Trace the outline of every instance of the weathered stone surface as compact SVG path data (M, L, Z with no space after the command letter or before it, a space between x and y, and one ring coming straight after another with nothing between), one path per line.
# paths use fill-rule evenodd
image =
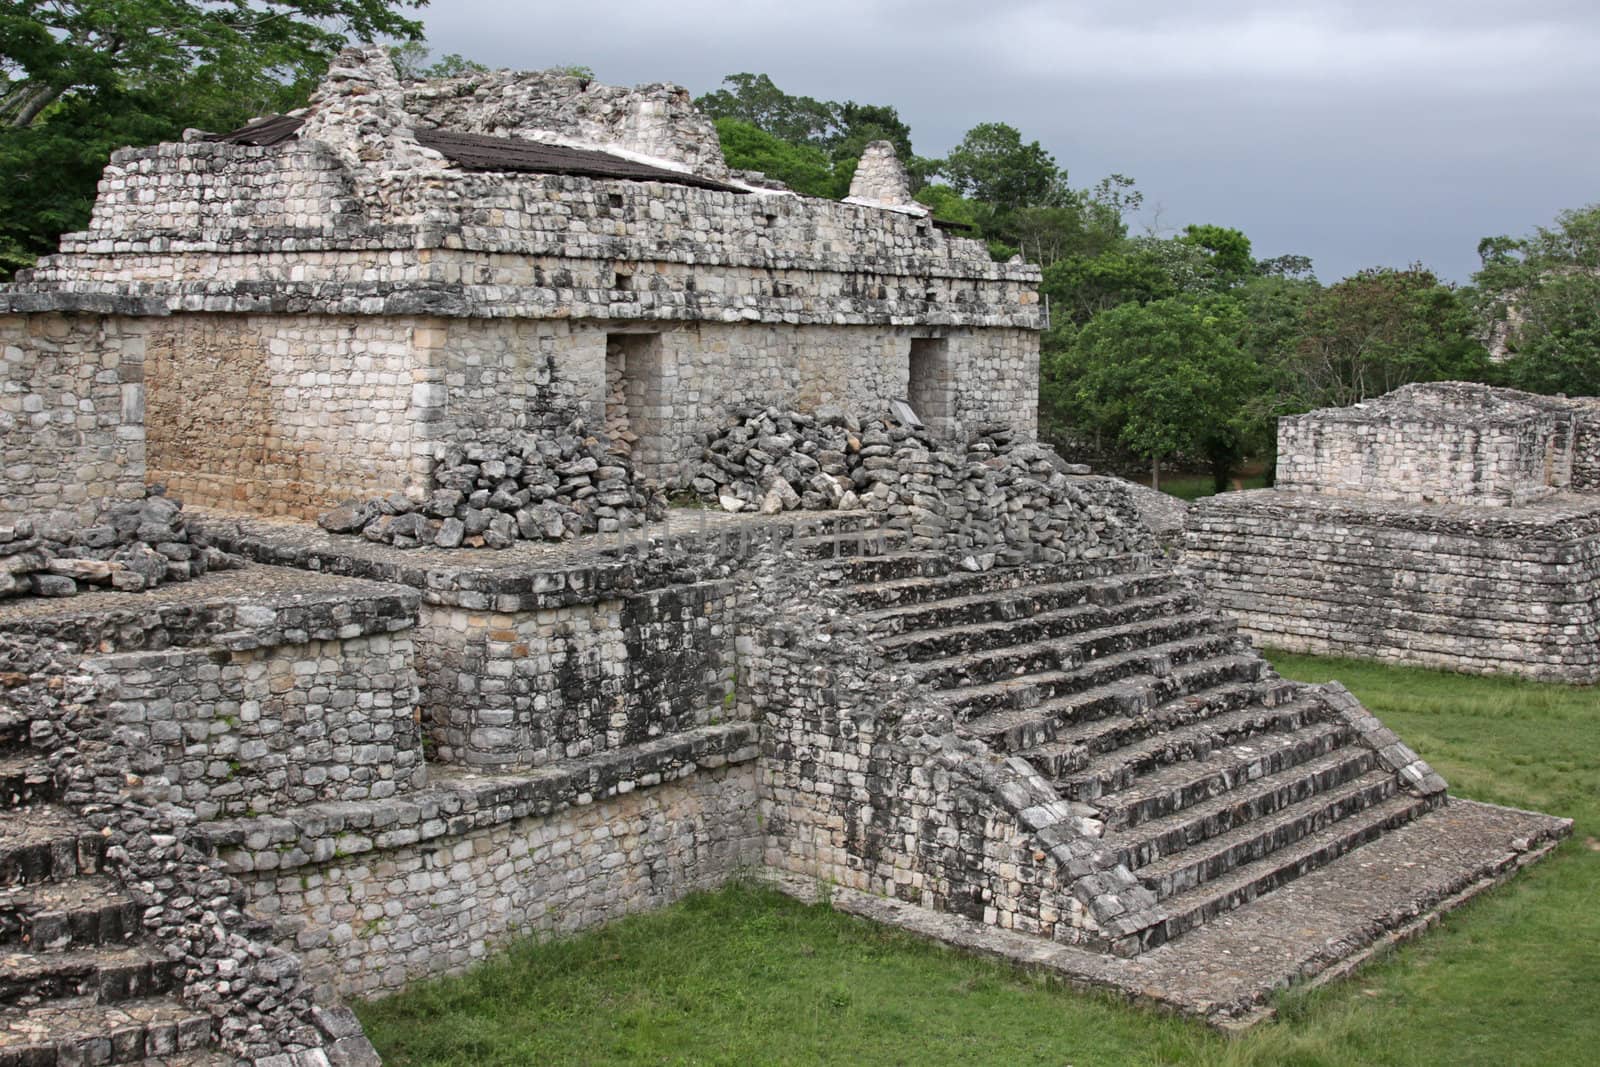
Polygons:
M1203 574L1219 603L1238 616L1247 632L1267 644L1293 651L1367 656L1477 673L1509 673L1553 681L1585 683L1600 680L1600 483L1600 400L1539 397L1459 382L1406 387L1372 403L1282 420L1277 489L1210 497L1190 508L1184 540L1185 559Z
M403 87L379 49L341 54L292 137L267 147L192 139L115 155L89 228L0 295L0 428L20 515L0 514L0 592L50 591L109 578L112 589L0 601L0 749L43 753L8 779L17 804L53 793L58 809L20 820L52 843L0 853L24 877L103 877L108 900L137 899L151 955L128 972L171 1013L116 1032L108 1015L30 1006L25 1024L70 1035L40 1057L108 1059L211 1045L264 1065L373 1062L355 1019L332 1002L463 969L518 932L576 930L769 865L1111 959L1148 958L1212 933L1285 886L1301 886L1446 805L1444 780L1343 690L1278 681L1180 573L1151 566L1155 542L1127 490L1035 444L1039 272L940 231L911 204L892 154L875 145L857 176L866 205L795 197L754 175L728 175L711 129L675 87L615 90L560 77L499 74ZM462 169L417 136L430 123L495 137L532 131L657 153L659 181ZM307 519L335 506L322 525L185 511L159 485L202 505ZM665 512L654 482L692 490L720 507Z

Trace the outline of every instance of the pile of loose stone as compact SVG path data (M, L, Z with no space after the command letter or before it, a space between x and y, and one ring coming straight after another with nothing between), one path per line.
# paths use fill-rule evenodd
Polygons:
M211 571L240 567L243 561L210 545L199 532L189 529L180 501L166 497L161 489L154 487L144 499L108 504L91 525L80 527L24 520L0 526L0 598L24 595L67 597L94 586L138 593L166 582L186 581Z
M508 548L518 540L557 541L588 533L612 532L664 517L666 501L659 489L637 477L629 461L614 450L608 437L586 434L582 420L573 420L557 433L523 436L510 445L451 446L435 462L432 493L420 501L398 492L376 499L346 501L318 519L321 526L332 533L359 534L369 540L398 547L471 547Z
M1063 463L1048 447L1016 440L1008 425L981 425L959 451L888 415L862 419L827 405L813 415L771 408L742 410L709 437L690 483L699 496L729 511L866 510L885 513L892 525L909 531L913 546L970 552L977 567L1033 559L1062 560L1150 550L1154 543L1126 491L1112 478L1084 478L1089 468Z

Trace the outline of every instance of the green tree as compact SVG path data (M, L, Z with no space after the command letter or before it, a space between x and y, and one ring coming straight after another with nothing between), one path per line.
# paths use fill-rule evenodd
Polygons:
M1276 419L1306 409L1295 405L1288 390L1279 391L1278 383L1291 381L1292 368L1311 305L1316 301L1322 287L1309 275L1309 260L1304 269L1262 272L1244 282L1231 294L1241 305L1247 326L1241 337L1241 347L1257 370L1261 385L1246 399L1238 419L1242 447L1247 453L1264 457L1269 478L1275 470L1276 442Z
M1179 240L1207 252L1209 268L1213 275L1215 289L1226 289L1239 284L1255 272L1256 263L1251 253L1251 244L1247 236L1237 229L1208 224L1187 226Z
M724 155L731 168L761 172L784 183L796 192L811 196L836 198L843 195L839 189L838 178L827 155L815 146L787 142L747 122L729 118L718 118L715 122Z
M1087 324L1096 314L1125 303L1142 303L1183 295L1196 297L1213 290L1213 274L1208 253L1196 244L1179 240L1142 237L1113 242L1098 254L1069 255L1045 267L1040 291L1049 299L1053 318L1067 317L1080 326Z
M1540 228L1526 238L1486 237L1478 247L1483 266L1475 276L1479 310L1487 335L1501 339L1505 360L1497 369L1496 380L1530 391L1576 395L1600 395L1600 204L1559 213L1553 228Z
M1024 144L1018 129L1003 123L984 123L972 128L946 157L939 169L955 189L964 196L991 204L999 212L1009 212L1029 206L1059 206L1069 197L1065 173L1057 166L1053 156L1036 141Z
M227 129L253 116L301 102L330 59L349 38L416 37L422 28L402 12L422 6L423 0L71 0L8 0L0 4L0 211L0 273L8 273L54 247L58 234L86 223L99 173L114 147L176 138L186 126Z
M1245 317L1237 303L1227 298L1213 297L1200 301L1167 298L1144 304L1128 303L1103 311L1077 333L1072 346L1053 359L1048 368L1051 391L1078 416L1077 422L1113 435L1126 448L1151 461L1152 483L1158 486L1161 459L1178 453L1216 455L1237 452L1239 418L1244 399L1256 385L1255 369L1237 341Z
M820 150L832 172L828 183L820 184L808 176L807 194L839 198L847 195L854 171L867 144L880 139L892 142L911 179L913 192L922 186L937 164L913 155L910 130L893 106L817 100L784 92L765 74L742 73L725 76L722 89L697 97L695 106L718 122L732 120L800 149ZM739 134L735 144L724 141L723 150L731 165L739 169L760 169L733 160L751 149L752 139L738 127L725 127ZM770 157L776 150L763 146L761 153ZM809 172L811 153L803 152ZM779 177L776 170L763 171Z
M838 123L837 105L809 97L792 95L783 91L766 74L738 73L724 76L722 88L697 98L694 103L703 112L714 119L734 119L795 145L809 144L820 148L830 144Z
M941 183L926 184L915 193L915 199L933 212L935 218L945 221L954 222L977 229L983 206L964 198L951 187Z
M1307 308L1295 348L1279 366L1279 404L1285 410L1303 411L1326 406L1348 406L1411 382L1458 379L1483 380L1489 368L1469 303L1452 287L1440 283L1431 272L1416 264L1406 270L1370 269L1317 292Z
M1284 254L1255 262L1255 273L1262 276L1315 282L1315 275L1311 258L1295 254Z
M1578 396L1600 396L1600 275L1588 270L1571 269L1548 274L1526 290L1516 306L1518 319L1510 337L1511 355L1499 370L1497 380L1527 391Z

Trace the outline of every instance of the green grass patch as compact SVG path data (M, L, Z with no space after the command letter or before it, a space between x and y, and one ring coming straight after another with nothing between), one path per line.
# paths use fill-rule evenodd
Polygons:
M1455 794L1575 817L1576 838L1539 866L1450 916L1433 932L1327 989L1283 995L1279 1019L1238 1038L936 946L817 906L807 906L743 883L569 939L520 943L462 977L421 984L400 996L358 1007L369 1033L389 1064L935 1064L1496 1065L1592 1063L1600 1038L1600 848L1593 836L1600 825L1600 691L1286 655L1271 657L1284 676L1315 682L1338 677L1451 781Z
M1160 491L1179 498L1190 501L1216 494L1215 483L1211 474L1176 474L1161 476ZM1236 485L1228 491L1265 488L1267 484L1267 475L1263 472L1239 477ZM1148 479L1140 479L1147 484Z

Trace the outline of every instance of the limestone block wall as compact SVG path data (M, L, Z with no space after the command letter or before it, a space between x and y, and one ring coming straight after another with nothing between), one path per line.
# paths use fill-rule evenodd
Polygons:
M26 516L62 518L76 523L91 521L101 498L132 499L142 495L145 478L145 337L141 324L93 315L37 314L0 314L0 522Z
M88 659L85 667L100 676L107 703L104 714L116 723L137 772L163 777L169 785L167 800L190 808L202 819L240 815L326 800L377 800L411 792L424 782L422 751L415 715L415 676L409 635L384 633L237 650L186 648L116 654Z
M1382 415L1355 420L1321 418L1313 414L1280 418L1277 487L1285 491L1306 491L1394 500L1517 505L1545 496L1553 485L1568 485L1572 460L1571 442L1554 418L1468 424L1411 414Z
M448 798L438 805L438 816L472 828L436 836L402 803L378 833L367 825L347 830L339 825L315 841L299 836L260 840L230 846L230 829L218 829L224 856L247 889L251 911L274 921L277 939L300 954L309 980L338 996L369 997L397 991L411 981L461 972L512 938L573 932L633 913L661 907L697 889L713 889L760 860L754 769L748 755L686 776L570 806L548 814L525 814L531 805L514 797ZM270 858L273 866L250 870Z
M536 134L554 134L592 144L611 144L660 159L678 161L707 176L725 176L727 169L713 122L694 108L689 92L680 86L660 83L628 89L556 72L502 70L407 84L405 88L404 109L420 117L425 124L455 131L498 136L526 137Z
M103 279L161 280L146 270L156 258L190 253L450 249L524 257L554 255L573 260L652 260L696 266L713 275L731 266L964 280L981 284L980 294L1006 292L982 283L1038 283L1037 267L993 263L982 242L942 234L927 219L860 205L784 194L747 194L679 185L541 174L474 173L441 166L388 185L382 202L359 199L355 174L328 147L301 141L266 148L200 142L122 149L110 161L90 231L64 236L58 256L45 258L35 276L48 281L69 267L76 278L87 265L71 258L133 255L122 275L110 259L95 264Z
M1600 398L1591 398L1585 404L1586 409L1577 421L1574 431L1573 459L1571 488L1577 492L1600 493Z
M83 247L102 253L121 254L152 247L151 239L236 232L249 225L262 240L326 232L361 219L364 210L348 176L331 150L315 142L298 142L271 148L218 144L200 141L116 152L103 173ZM247 218L241 218L241 204L248 204Z
M1556 491L1591 491L1600 486L1600 399L1555 397L1460 382L1413 383L1376 399L1345 408L1319 410L1279 420L1277 489L1384 500L1510 506L1534 502Z
M179 805L201 819L272 811L318 801L382 800L411 792L424 782L423 756L415 709L417 688L412 637L419 597L401 587L251 566L137 594L93 592L65 600L34 599L11 603L0 614L0 636L60 642L76 651L76 669L92 681L97 695L91 714L106 723L152 801Z
M1351 499L1267 491L1222 494L1190 507L1183 558L1202 575L1216 603L1240 619L1243 630L1263 645L1299 652L1354 655L1477 673L1509 673L1560 682L1600 682L1600 501L1569 495L1538 507L1496 509L1383 505Z
M1074 898L1054 857L1042 849L1038 840L979 785L941 763L936 754L886 737L879 723L850 718L809 720L788 710L765 717L760 786L766 866L1011 929L1070 942L1092 939L1087 909Z
M1063 942L1136 952L1140 932L1158 920L1154 899L1100 842L1101 827L1092 808L1068 802L1025 759L998 755L981 742L957 737L949 708L940 695L922 688L876 657L868 637L813 596L808 602L778 566L757 567L742 617L739 696L761 727L759 777L765 866Z
M343 498L403 489L426 482L427 461L415 458L416 444L428 433L434 396L414 372L413 344L430 336L412 320L333 316L223 315L199 314L137 320L146 333L149 475L190 504L273 515L312 517Z
M421 672L421 706L438 761L486 769L530 768L622 748L737 717L733 706L734 634L726 616L736 591L731 582L682 584L627 596L602 596L562 606L495 612L438 604L425 605L416 634Z

